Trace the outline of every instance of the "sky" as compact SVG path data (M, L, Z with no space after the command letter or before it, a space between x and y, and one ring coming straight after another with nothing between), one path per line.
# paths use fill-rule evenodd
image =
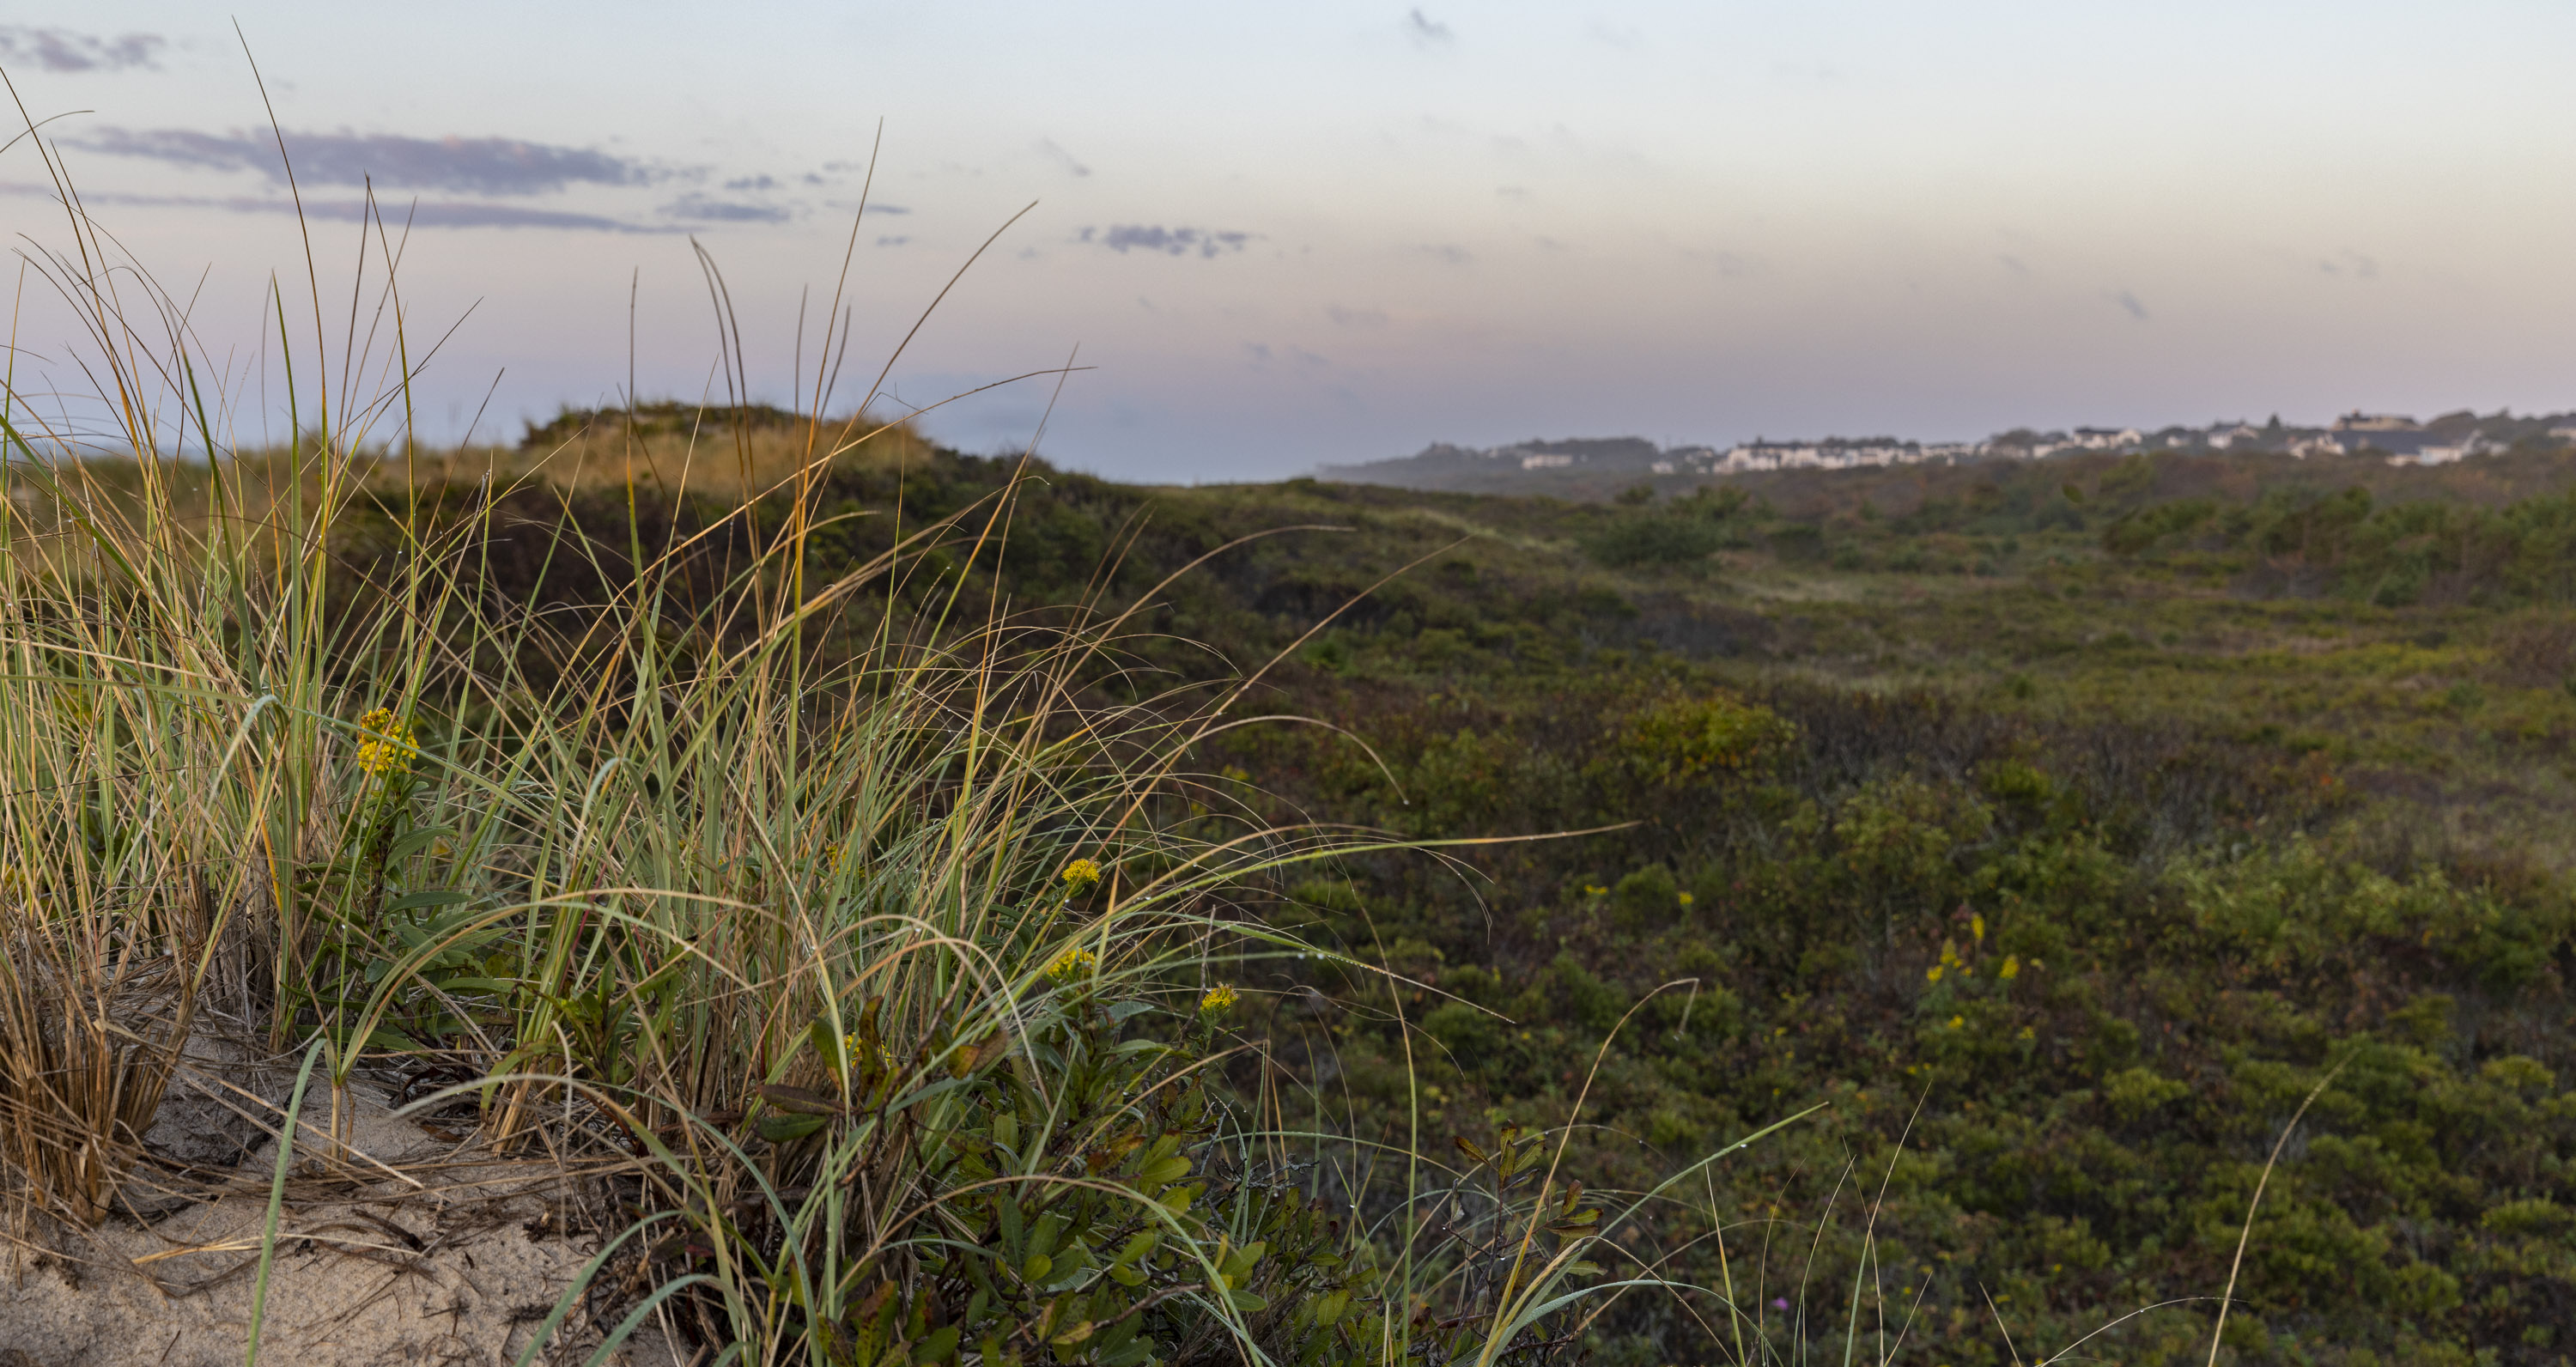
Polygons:
M926 430L974 452L1021 448L1112 477L1177 482L1266 479L1448 443L1636 434L1669 444L1887 433L1936 440L2031 427L2576 407L2576 128L2564 92L2576 7L2553 3L2009 3L1825 0L1770 4L1037 4L1021 0L358 4L40 1L0 24L0 64L102 227L187 310L243 430L284 412L273 278L305 383L374 313L357 277L365 185L399 231L405 328L422 368L413 412L424 437L504 437L566 405L724 395L704 256L721 272L754 398L809 403L831 299L843 298L850 338L832 404L846 410L885 372L880 408L923 407L1011 376L1055 370L930 409ZM22 279L14 383L31 394L80 388L80 335L32 275ZM46 167L24 139L0 154L0 217L22 252L70 245ZM269 129L272 102L311 227L311 268Z

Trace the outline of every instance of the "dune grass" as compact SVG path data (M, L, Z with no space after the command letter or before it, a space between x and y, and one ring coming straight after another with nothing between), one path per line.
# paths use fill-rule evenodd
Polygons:
M479 471L482 498L450 499L460 461L373 439L369 425L408 407L407 381L361 405L325 403L292 449L239 451L179 308L149 286L76 209L72 249L43 264L90 329L101 408L122 423L121 461L7 394L0 475L0 702L14 720L0 744L0 1126L14 1229L96 1224L148 1156L140 1138L194 1034L292 1058L324 1093L323 1160L346 1144L359 1089L426 1075L455 1081L414 1108L607 1185L637 1220L591 1266L621 1279L622 1337L651 1316L730 1361L1057 1359L1542 1360L1565 1350L1599 1210L1520 1147L1491 1158L1488 1199L1431 1223L1362 1208L1388 1172L1419 1197L1439 1164L1284 1128L1254 1041L1231 1034L1235 966L1259 955L1317 953L1241 914L1270 872L1354 841L1319 828L1273 828L1190 767L1243 690L1133 687L1122 605L1083 601L1040 619L964 596L935 553L1002 548L1021 487L904 533L893 551L853 566L814 564L804 487L831 461L904 459L902 427L821 420L569 432L546 460ZM686 533L635 516L609 598L574 611L496 596L484 574L502 493L610 480L641 508L728 485L734 510ZM351 559L348 528L362 522L392 554ZM545 554L600 559L601 547L564 537ZM584 1300L575 1287L530 1352Z

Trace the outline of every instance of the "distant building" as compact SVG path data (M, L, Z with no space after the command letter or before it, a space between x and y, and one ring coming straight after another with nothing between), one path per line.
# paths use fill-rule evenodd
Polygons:
M1521 458L1520 465L1522 469L1529 470L1571 467L1575 462L1573 455L1548 453L1525 454Z
M2356 410L2336 419L2329 430L2336 432L2409 432L2421 430L2421 425L2409 416L2389 414L2366 414Z
M2434 437L2422 428L2364 428L2340 429L2339 442L2345 454L2361 454L2368 451L2382 453L2394 464L2437 464L2459 459L2465 453L2465 444L2436 447ZM2426 450L2451 452L2433 459L2421 459Z
M1931 444L1887 438L1847 440L1829 438L1818 442L1776 442L1760 439L1734 447L1705 466L1694 460L1692 468L1717 473L1735 473L1797 469L1844 469L1972 459L1994 453L1985 443L1947 443Z
M2112 429L2108 428L2078 427L2073 432L2067 445L2086 450L2116 450L2136 447L2143 441L2142 434L2134 428Z

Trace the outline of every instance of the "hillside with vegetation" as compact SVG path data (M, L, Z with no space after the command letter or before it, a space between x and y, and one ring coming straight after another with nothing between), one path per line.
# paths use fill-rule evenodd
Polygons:
M1629 1291L1587 1331L1605 1359L1644 1362L1843 1346L1855 1285L1873 1289L1863 1352L1908 1331L1951 1363L2055 1352L2129 1310L2220 1291L2272 1143L2315 1088L2255 1221L2226 1335L2246 1360L2554 1362L2576 1309L2570 1204L2569 739L2576 734L2576 503L2563 456L2427 471L2137 456L1985 470L1780 477L1586 506L1315 484L1148 491L1038 468L1004 538L937 551L907 622L949 588L1013 603L1143 602L1126 664L1105 695L1133 703L1256 677L1237 714L1304 718L1212 736L1191 808L1357 825L1396 843L1281 871L1243 915L1327 952L1248 965L1237 1088L1299 1131L1382 1137L1469 1169L1520 1133L1570 1135L1565 1165L1594 1191L1644 1192L1753 1131L1802 1119L1659 1192L1591 1262L1719 1291L1716 1300ZM817 495L816 576L891 550L907 518L950 517L1013 478L1011 463L936 454L836 475ZM2124 1361L2204 1353L2210 1300L2145 1313L2106 1340ZM575 496L570 521L611 542L623 513ZM1366 1187L1319 1159L1319 1192L1367 1207Z
M897 427L815 463L840 432L745 408L705 416L568 414L517 451L398 461L295 452L141 468L11 453L8 903L25 927L0 978L0 1048L141 1067L48 1002L122 1003L136 987L83 945L215 968L186 989L328 1095L376 1085L479 1143L552 1154L643 1234L608 1248L595 1323L658 1310L681 1340L772 1362L1504 1361L2205 1361L2223 1292L2229 1361L2557 1363L2576 1324L2576 1092L2568 818L2576 719L2576 482L2556 455L2421 470L2179 456L1769 476L1576 503L1315 483L1158 489L942 450ZM0 1100L18 1202L70 1228L114 1220L120 1180L188 1188L116 1105L23 1083ZM45 1156L84 1125L106 1159L66 1166Z

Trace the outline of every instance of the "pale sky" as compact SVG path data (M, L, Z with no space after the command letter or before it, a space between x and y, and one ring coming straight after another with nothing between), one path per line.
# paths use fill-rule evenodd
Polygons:
M1631 433L1674 443L1835 434L1970 438L2018 425L2326 418L2341 410L2576 409L2576 114L2567 94L2576 7L2545 3L2164 3L1398 4L668 3L240 3L233 10L266 77L314 218L327 334L345 335L358 229L340 218L367 172L392 215L421 204L401 272L413 335L432 338L473 308L418 386L423 433L452 440L491 391L486 436L569 403L616 403L627 376L629 280L639 281L634 363L645 397L697 397L711 381L717 337L689 233L725 271L758 398L789 401L800 289L810 287L809 369L880 118L885 139L852 273L851 400L976 244L1033 200L894 366L893 390L913 404L1081 354L1040 448L1058 462L1125 478L1262 479L1449 442ZM198 334L249 378L269 272L287 278L290 331L312 348L312 298L250 68L224 14L201 4L85 0L24 8L0 29L0 60L32 113L59 144L94 216L194 307ZM941 409L929 430L979 452L1029 440L1051 390L1033 382ZM12 235L58 249L69 240L25 142L0 155L0 210ZM29 300L19 366L76 386L60 319Z

